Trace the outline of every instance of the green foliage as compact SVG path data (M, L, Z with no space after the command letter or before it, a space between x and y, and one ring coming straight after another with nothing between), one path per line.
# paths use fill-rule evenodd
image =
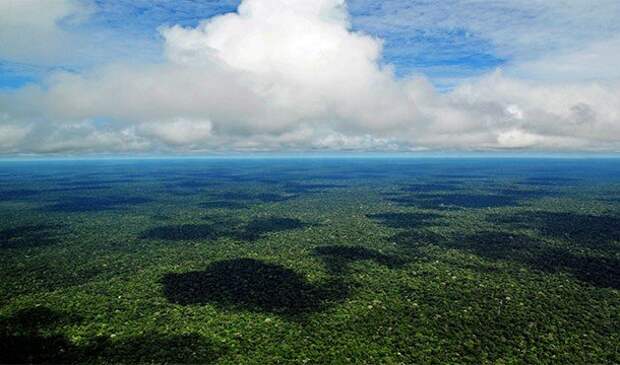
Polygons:
M0 363L207 363L464 364L620 364L620 292L620 163L595 163L596 171L584 161L516 160L369 160L350 161L226 160L126 161L1 165L7 173L0 176Z

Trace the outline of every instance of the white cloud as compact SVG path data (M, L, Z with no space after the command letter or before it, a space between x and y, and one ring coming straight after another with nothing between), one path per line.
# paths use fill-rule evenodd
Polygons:
M388 151L397 151L403 148L389 138L376 138L371 135L353 136L349 136L341 134L331 134L322 138L315 142L314 147L319 149L340 150L371 150Z
M27 136L31 129L30 125L3 124L7 121L1 120L4 118L0 118L0 152L10 152L23 141L23 139Z
M612 38L593 42L578 49L570 49L543 55L535 59L519 62L513 62L506 70L511 74L519 77L543 81L564 81L569 80L577 82L600 80L604 82L620 80L620 68L617 63L620 58L620 35Z
M51 62L56 62L66 57L67 46L76 42L80 37L63 29L61 23L74 24L84 20L90 13L92 9L87 3L76 0L57 0L44 2L37 0L2 0L0 4L0 51L0 58L14 62L21 62L33 64L47 64Z
M0 108L10 115L11 125L36 123L33 131L11 149L27 152L174 150L308 150L312 149L351 150L477 149L618 149L620 145L620 89L618 82L571 81L562 83L552 80L541 82L520 80L499 71L461 84L450 93L438 93L425 78L397 79L390 68L380 65L382 41L352 30L343 0L245 0L237 12L210 19L193 28L174 26L161 29L166 57L164 62L138 65L117 63L82 73L55 73L41 86L32 86L0 94Z
M180 146L187 145L205 143L211 135L212 127L212 123L207 120L193 120L177 118L170 121L160 121L141 124L139 128L140 133L145 135L154 137L162 141L167 144Z

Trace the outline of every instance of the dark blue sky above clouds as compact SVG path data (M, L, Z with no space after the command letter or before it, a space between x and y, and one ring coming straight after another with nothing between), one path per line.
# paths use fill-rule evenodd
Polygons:
M508 150L620 152L620 19L620 1L546 0L220 0L7 0L0 2L0 154L47 153L206 153L214 151L504 151Z

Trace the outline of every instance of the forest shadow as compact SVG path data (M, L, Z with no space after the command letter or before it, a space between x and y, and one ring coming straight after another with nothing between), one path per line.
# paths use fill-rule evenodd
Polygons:
M255 241L265 236L270 233L280 232L305 228L309 224L304 223L298 219L274 217L270 217L266 218L256 218L248 223L240 230L233 233L234 238L244 241Z
M43 329L49 329L57 327L61 325L66 325L78 323L82 320L79 316L55 311L45 307L39 306L20 310L19 310L10 317L0 319L0 327L3 331L10 330L17 333L29 333L36 332Z
M78 324L82 321L78 316L51 310L44 307L36 307L21 310L9 317L0 319L0 364L35 364L42 363L65 364L77 364L94 362L98 360L113 363L209 363L215 361L224 351L221 346L217 346L207 339L195 334L173 335L149 334L117 340L101 336L90 339L84 344L76 345L59 332L63 327Z
M528 189L504 188L506 189L501 189L495 192L504 195L511 196L515 197L520 200L531 199L535 199L547 197L555 197L561 195L561 193L555 191L543 190L538 189L536 190Z
M95 182L83 181L85 182L67 182L62 181L54 183L54 189L61 191L65 189L71 190L72 189L89 189L106 188L110 188L111 184L107 183Z
M65 187L61 187L53 188L45 190L45 192L61 192L59 193L74 192L78 191L81 192L85 192L97 190L103 190L110 189L113 187L106 185L84 185L86 186Z
M58 184L61 185L75 187L80 187L98 185L123 184L130 183L135 183L138 181L133 178L118 178L96 179L79 179L64 181L59 182ZM99 175L93 175L95 177Z
M562 212L531 212L527 213L520 213L507 216L493 216L489 217L490 221L514 228L532 228L537 230L542 234L549 237L558 238L568 240L580 245L592 248L613 248L613 242L620 242L620 217L612 216L600 216Z
M0 363L7 364L64 363L71 363L77 361L74 357L77 349L66 337L59 335L44 335L43 333L55 329L60 326L74 323L76 319L65 314L42 307L22 309L10 317L0 319Z
M221 184L212 181L206 180L207 181L201 180L183 180L173 183L168 183L168 186L173 188L190 189L194 189L199 190L216 185L220 185Z
M401 190L407 192L412 192L416 193L417 192L424 193L442 191L450 191L456 189L460 184L456 182L440 182L436 183L421 183L411 184L407 186L402 188Z
M42 210L52 212L74 213L87 212L98 212L110 210L118 210L137 205L148 203L152 201L152 199L141 197L111 196L95 197L71 197L65 198L58 202L44 207Z
M483 257L517 262L538 270L554 273L559 272L567 272L582 281L587 282L595 286L602 287L620 288L620 260L613 257L593 256L585 256L574 253L565 248L550 246L542 242L523 235L500 232L482 232L468 236L457 246L463 246L477 255Z
M221 182L215 181L211 179L207 180L197 179L193 179L189 180L185 179L181 179L178 181L168 181L165 186L165 192L169 194L180 196L188 196L198 194L208 188L221 185Z
M620 218L612 216L597 216L568 213L536 212L497 217L492 215L489 220L516 228L532 228L549 237L555 237L571 241L574 246L558 247L523 234L500 231L486 231L460 237L441 235L424 228L432 226L435 219L442 216L431 213L388 213L369 215L368 218L375 219L386 226L405 230L391 237L391 241L418 252L420 247L427 245L433 245L449 249L456 249L470 252L480 257L492 260L508 261L529 267L535 270L552 273L565 272L582 281L598 287L620 288L620 261L617 257L617 244L620 240ZM592 252L574 249L575 245L599 250Z
M256 218L246 223L242 223L232 220L217 221L201 224L190 224L159 226L148 230L142 233L140 238L145 239L151 239L175 241L196 240L216 240L220 238L226 237L242 241L247 241L252 242L260 239L271 233L286 231L304 228L309 225L297 219L276 217L263 217Z
M445 248L465 250L485 259L506 261L523 265L535 270L551 273L567 273L582 281L597 287L620 288L620 260L609 256L588 256L575 253L566 248L551 246L540 240L533 239L527 235L493 231L483 231L460 238L455 238L434 242L440 246Z
M319 311L331 302L343 300L348 294L344 286L333 283L318 285L307 282L303 275L278 264L268 263L258 260L247 258L242 258L215 262L202 271L166 274L162 279L164 294L170 302L183 305L193 305L214 304L223 309L244 310L274 313L286 316L292 316Z
M314 254L321 259L330 272L338 275L346 272L351 264L357 261L372 261L391 269L400 267L406 264L408 261L399 256L384 254L376 250L370 249L360 246L348 246L332 245L330 246L320 246L314 249Z
M60 242L57 231L61 227L57 225L40 224L36 225L28 225L5 229L0 231L0 249L9 248L26 248L37 247L56 244L56 243Z
M40 193L41 192L37 190L27 189L15 189L13 190L0 190L0 201L16 201L28 199Z

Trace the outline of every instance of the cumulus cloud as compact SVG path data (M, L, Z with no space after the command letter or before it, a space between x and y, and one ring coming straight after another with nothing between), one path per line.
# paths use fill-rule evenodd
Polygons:
M210 120L191 120L180 118L167 121L163 121L146 123L139 126L139 131L146 136L151 136L156 138L167 144L183 146L207 141L211 134L212 126Z
M381 64L382 40L352 30L344 0L244 0L236 12L205 20L196 27L160 27L166 60L159 63L137 65L117 63L80 73L57 72L40 85L0 93L0 108L7 116L0 124L9 130L14 126L29 126L17 142L10 145L0 140L2 152L194 151L269 150L332 150L507 149L591 149L612 150L620 147L620 88L616 82L601 83L585 81L567 83L526 81L507 76L500 71L467 82L447 93L439 93L425 78L397 78L391 67Z
M0 121L0 150L10 151L21 143L24 138L28 135L31 129L28 125L24 126L12 124L4 124Z
M0 59L31 64L45 64L66 58L66 45L78 42L79 36L64 29L61 23L70 24L78 23L88 17L92 10L88 4L74 0L56 0L43 3L37 0L2 0L0 4L0 51Z

